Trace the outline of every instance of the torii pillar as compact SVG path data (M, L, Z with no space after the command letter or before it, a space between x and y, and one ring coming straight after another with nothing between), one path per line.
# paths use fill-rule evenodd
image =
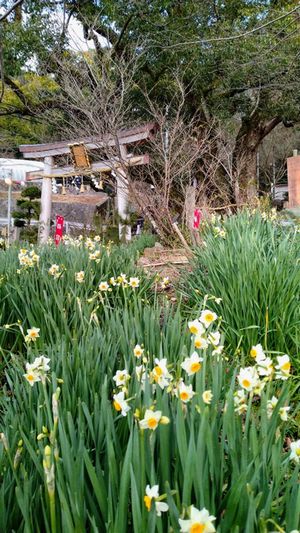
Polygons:
M127 174L125 168L119 167L116 172L117 194L117 210L119 217L119 239L121 240L125 238L125 241L131 241L131 226L125 222L128 220L128 206L129 196ZM123 163L127 160L127 150L125 146L121 144L120 149L121 156Z
M51 210L52 198L52 182L51 178L47 177L43 177L41 199L41 208L39 230L39 243L43 244L47 243L50 233ZM52 172L53 166L53 156L48 156L44 158L44 176L50 176Z

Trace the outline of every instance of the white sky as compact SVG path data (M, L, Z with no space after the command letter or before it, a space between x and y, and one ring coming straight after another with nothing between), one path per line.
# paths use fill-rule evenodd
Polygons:
M84 39L83 30L82 25L73 17L72 17L69 24L68 31L69 36L70 40L70 47L75 51L87 51L95 48L94 45L93 40L88 40Z

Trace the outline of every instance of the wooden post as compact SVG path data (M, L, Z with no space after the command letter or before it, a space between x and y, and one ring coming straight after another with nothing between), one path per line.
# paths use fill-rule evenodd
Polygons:
M117 171L116 182L117 180L117 207L119 218L125 222L128 218L128 186L127 175L126 171L123 167L119 167ZM120 240L124 237L126 241L131 241L131 226L127 224L123 224L120 220L119 225L119 238ZM120 151L123 162L127 160L127 151L126 146L120 144Z
M41 208L39 230L39 243L46 243L49 237L50 233L51 208L52 198L52 179L44 177L42 185L41 204ZM48 156L44 158L44 175L51 175L53 167L53 156Z

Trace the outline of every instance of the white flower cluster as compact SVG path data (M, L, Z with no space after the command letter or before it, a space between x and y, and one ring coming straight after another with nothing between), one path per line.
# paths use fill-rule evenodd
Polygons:
M236 392L234 397L235 411L239 414L243 414L247 412L248 398L247 394L250 393L260 396L263 389L268 381L274 379L283 380L287 380L290 374L291 363L288 355L277 356L277 365L274 366L272 359L266 355L260 343L252 347L249 355L255 359L255 365L241 368L237 378L241 389ZM273 396L272 400L269 400L267 408L269 417L271 416L278 400ZM287 414L290 409L289 407L283 407L278 411L282 420L287 420Z
M112 291L112 287L117 287L122 286L120 287L126 288L130 287L134 289L138 288L140 283L140 281L138 277L130 277L128 280L126 274L122 273L116 277L118 278L112 277L108 281L101 281L99 285L99 291L102 292Z
M36 382L40 381L43 383L45 383L47 373L50 369L49 363L50 359L42 355L42 356L36 358L33 363L26 363L26 372L24 375L25 378L32 387Z
M34 250L34 249L30 250L24 249L20 249L18 256L19 262L20 265L22 269L32 268L37 265L39 264L39 257Z

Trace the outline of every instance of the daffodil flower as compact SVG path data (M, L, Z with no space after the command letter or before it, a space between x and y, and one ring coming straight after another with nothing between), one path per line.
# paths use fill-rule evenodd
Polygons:
M208 334L208 341L215 347L219 345L221 337L221 335L219 331L215 331L217 332L212 332Z
M168 359L164 358L160 360L156 358L155 359L155 366L152 372L152 376L155 382L159 385L161 389L163 389L169 385L170 381L172 378L171 374L168 372L167 367L167 360Z
M113 379L116 383L117 386L123 386L130 377L130 375L128 374L126 369L122 370L118 370L113 378Z
M210 405L213 397L211 390L205 390L202 395L203 402L208 405Z
M165 289L170 283L169 277L164 277L163 280L162 280L160 285L161 289Z
M300 440L296 440L298 441L291 442L290 447L291 449L290 460L294 460L297 464L298 463L300 462Z
M237 391L234 395L234 400L235 412L241 415L246 413L248 408L247 401L247 397L244 389L242 389Z
M25 337L25 341L27 342L31 342L31 341L35 342L38 337L39 339L39 335L40 329L35 327L34 327L27 330L27 334Z
M192 333L194 335L201 336L205 331L203 324L200 323L199 320L195 320L190 322L189 321L188 326L191 334Z
M250 354L251 357L255 359L258 357L263 358L265 357L265 353L264 352L261 344L257 344L257 345L251 347Z
M179 524L181 528L180 531L184 533L212 533L216 531L214 526L212 523L216 518L209 514L208 510L205 509L199 510L192 505L190 508L190 520L185 520L179 519Z
M287 421L288 419L288 413L290 410L290 406L284 406L279 409L279 415L282 421Z
M257 355L256 358L256 367L259 375L262 376L270 376L272 375L274 370L273 367L273 363L271 359L271 358L265 356L264 352L263 355Z
M146 409L144 419L140 420L140 428L143 429L150 429L153 431L156 429L162 417L162 412L160 411L153 411L150 409Z
M176 393L177 395L183 403L187 403L188 402L192 399L195 394L195 391L194 393L191 383L188 387L182 380L178 385L178 387Z
M41 357L37 357L33 363L26 363L26 373L23 375L30 385L33 386L35 382L41 381L45 383L46 376L46 372L50 370L49 364L50 359L43 356L39 356Z
M49 269L48 271L49 275L53 276L54 278L58 278L60 274L60 269L59 265L55 264L53 264Z
M30 385L33 386L35 382L41 381L41 377L40 377L39 373L31 368L30 367L24 375L23 375Z
M273 395L271 399L267 401L267 417L270 418L272 417L273 411L276 406L278 402L278 398Z
M209 344L206 338L202 336L199 336L197 335L194 340L194 344L195 348L200 349L206 349L209 345Z
M125 397L125 395L124 390L113 396L113 404L116 411L121 412L122 416L127 416L127 413L131 408L128 404L124 397Z
M50 370L50 367L48 363L50 362L50 358L46 358L46 357L42 355L42 356L36 358L32 364L32 368L44 372L46 372Z
M259 381L259 377L257 371L255 367L248 367L244 368L241 368L240 371L239 375L237 376L239 383L241 387L248 391L251 391L258 385Z
M215 355L221 355L224 348L224 346L222 345L217 346L212 352L213 357Z
M287 380L290 374L290 371L291 365L289 356L285 354L286 355L280 356L278 356L277 359L278 365L275 366L276 371L277 370L276 374L276 378L279 379L283 380Z
M205 328L207 328L218 318L216 314L216 313L213 312L207 309L202 311L200 316L199 320L203 325L204 323Z
M99 290L103 292L107 291L109 288L109 286L107 282L105 281L101 281L99 285Z
M161 516L161 513L164 512L168 511L169 507L168 504L165 503L158 500L159 496L159 485L155 485L151 488L148 484L145 491L146 493L144 497L144 503L149 513L151 509L152 500L154 500L155 504L155 508L157 516Z
M201 364L203 360L195 351L190 357L185 358L185 360L181 363L181 367L186 371L189 376L193 375L201 369Z
M130 277L129 281L129 285L133 288L135 288L139 287L139 282L140 284L139 278L135 277Z
M75 280L79 283L83 283L85 279L85 273L84 271L80 271L80 272L75 273Z
M134 353L135 357L139 358L143 355L144 351L144 349L138 344L137 344L134 349Z

